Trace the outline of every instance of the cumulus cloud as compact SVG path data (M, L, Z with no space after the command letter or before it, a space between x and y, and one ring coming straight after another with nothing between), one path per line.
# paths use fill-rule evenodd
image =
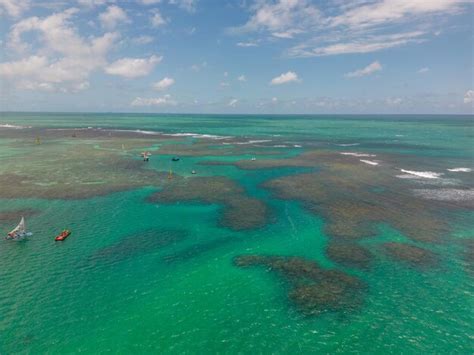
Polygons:
M474 90L468 90L465 94L463 100L463 101L465 104L474 103Z
M99 21L101 22L102 26L106 28L111 29L115 28L119 23L124 22L130 22L130 21L125 11L121 8L115 5L112 5L107 8L105 12L101 13L99 16Z
M149 74L154 68L157 64L161 62L163 56L157 56L153 55L148 58L123 58L116 61L112 63L105 68L105 72L111 75L116 75L121 76L127 78L134 78L144 76Z
M161 13L157 10L155 10L155 12L151 18L150 20L152 27L156 27L155 28L162 26L166 24L166 20L162 17Z
M36 16L23 19L12 26L8 38L7 46L11 49L11 54L18 53L21 57L16 60L0 63L0 77L20 89L56 91L76 91L86 89L88 85L88 78L93 71L101 69L107 64L106 55L120 36L116 33L106 33L100 37L92 37L84 38L80 36L71 22L72 17L77 13L77 9L70 9L42 18ZM23 41L23 36L27 33L39 34L33 37L37 40L29 42L38 50L32 53L31 46Z
M297 82L301 81L296 73L292 71L288 71L287 73L284 73L272 79L270 83L272 85L279 85L288 83L293 82Z
M8 14L10 16L15 17L19 17L22 13L26 11L30 8L31 4L30 0L0 0L0 15L4 13Z
M237 79L237 80L242 82L246 82L247 80L245 75L240 75Z
M151 98L147 98L137 97L131 102L131 106L139 107L148 106L173 106L177 105L177 101L173 100L171 96L167 94L161 97Z
M171 86L175 83L175 80L172 78L166 77L161 80L153 84L152 87L156 90L161 91L165 90Z
M236 107L237 103L238 103L238 99L231 99L228 104L229 107Z
M424 68L420 68L417 72L417 73L422 74L429 72L431 70L427 67L422 67Z
M382 65L377 61L374 62L361 69L356 70L345 74L345 77L350 78L366 76L382 70Z

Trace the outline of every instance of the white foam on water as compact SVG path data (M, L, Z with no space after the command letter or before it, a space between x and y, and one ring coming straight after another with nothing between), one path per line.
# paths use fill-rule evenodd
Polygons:
M379 165L379 162L373 161L368 160L360 159L360 161L366 164L374 166Z
M14 129L18 129L33 128L30 126L24 126L8 124L0 124L0 128Z
M447 171L454 172L470 172L473 170L469 168L460 167L458 168L447 169Z
M444 174L428 171L414 171L402 169L400 169L400 171L407 174L408 175L397 175L397 177L402 178L420 178L433 179L437 179Z
M281 148L288 147L287 145L273 145L273 147Z
M293 146L296 148L300 148L303 146L296 144Z
M358 157L374 157L377 155L364 153L350 152L340 152L341 155L353 156Z
M140 129L135 130L117 129L116 129L107 130L107 131L120 132L125 132L138 133L146 135L160 135L163 133L154 131L138 130ZM99 127L98 129L100 129Z
M250 141L242 142L235 142L232 144L241 145L246 145L251 144L262 143L271 142L271 140L248 140Z
M352 146L356 146L361 144L359 143L348 143L344 144L340 143L342 144L335 144L338 146L347 147Z
M181 133L164 133L162 134L166 136L179 137L184 137L201 138L205 138L219 140L228 139L233 137L229 136L222 136L207 134L201 134L189 132L185 132Z
M474 189L464 189L444 188L439 189L413 189L414 194L423 198L442 201L470 201L474 200Z

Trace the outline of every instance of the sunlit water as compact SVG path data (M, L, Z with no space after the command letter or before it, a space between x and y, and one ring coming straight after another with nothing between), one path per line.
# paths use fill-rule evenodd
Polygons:
M140 352L191 353L307 353L311 352L412 353L472 353L474 338L473 275L465 250L466 241L474 236L474 215L472 209L464 208L455 211L442 243L426 243L425 247L439 255L440 264L433 268L417 268L389 258L379 248L381 242L406 240L403 233L380 222L377 234L361 241L375 255L372 268L364 270L340 266L326 255L325 248L330 237L324 233L325 218L306 209L300 201L280 199L262 186L265 181L305 171L301 168L242 170L234 166L198 166L199 162L211 157L183 157L173 168L175 174L187 175L194 167L203 176L223 175L239 183L248 195L262 200L272 213L263 227L241 231L232 230L218 223L222 209L220 205L185 201L170 204L150 203L147 199L158 188L143 187L85 199L57 199L17 198L0 200L0 212L29 208L41 211L27 219L34 236L23 242L0 241L0 353ZM445 169L462 167L473 169L473 117L439 116L416 117L340 116L182 116L90 114L84 115L52 114L1 114L0 124L49 128L94 127L232 136L243 140L276 140L281 157L290 157L314 149L391 155L401 169L442 173L464 189L473 188L473 172L451 173ZM289 284L284 278L263 268L239 268L234 265L233 258L243 254L297 256L312 260L325 268L336 268L358 277L368 285L362 306L355 309L311 315L302 314L288 297ZM5 135L0 140L0 165L10 161L14 155L19 161L32 150L42 148ZM170 170L169 156L161 157L156 153L148 168L162 171ZM53 237L66 226L74 232L64 243L54 243ZM149 242L146 236L156 230L165 236L162 242ZM220 156L216 153L212 160L236 161L250 156ZM16 224L0 221L3 235ZM189 136L184 142L189 145L200 139ZM60 148L68 139L52 141Z

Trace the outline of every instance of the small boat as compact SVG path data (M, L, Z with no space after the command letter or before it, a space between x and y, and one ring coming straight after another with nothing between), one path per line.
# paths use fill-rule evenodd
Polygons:
M55 241L64 241L69 235L70 237L71 232L68 230L63 230L60 234L55 237Z
M252 156L251 161L256 161L256 159L257 158L253 157Z
M196 171L194 170L193 169L191 173L193 174L196 174Z
M175 162L180 160L180 158L178 157L174 157L173 156L172 161L176 161Z
M151 153L147 151L146 152L142 152L140 155L142 156L143 160L143 161L148 162L149 160L150 155L151 157Z
M172 170L170 170L168 175L168 179L172 179L173 178L173 174Z
M22 217L19 224L10 232L7 235L6 239L15 240L20 240L32 235L32 233L27 231L26 227L26 223L24 217Z

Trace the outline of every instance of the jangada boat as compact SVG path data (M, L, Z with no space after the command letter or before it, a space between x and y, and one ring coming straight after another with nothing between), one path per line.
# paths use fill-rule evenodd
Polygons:
M6 239L15 240L21 240L27 237L32 235L32 233L27 231L26 227L26 223L24 217L22 217L19 224L10 232L7 235Z
M55 237L55 241L63 241L72 233L68 230L63 230L59 235Z

